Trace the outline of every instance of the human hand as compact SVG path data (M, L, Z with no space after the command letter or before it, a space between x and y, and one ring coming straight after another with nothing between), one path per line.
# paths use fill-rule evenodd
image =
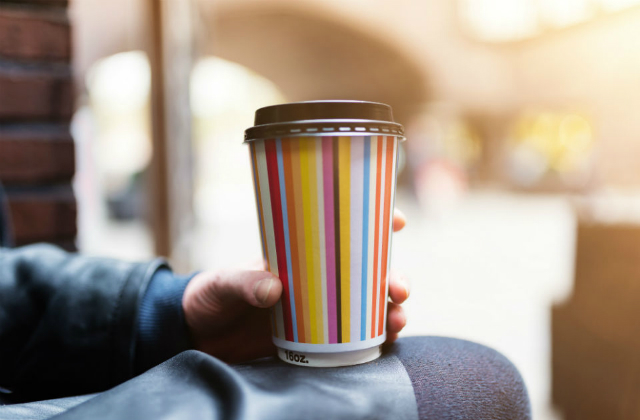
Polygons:
M399 332L406 326L407 319L401 304L406 301L410 294L410 283L407 278L392 271L389 280L389 296L391 301L388 302L387 315L387 343L393 343L398 337ZM394 233L402 230L406 224L406 219L403 213L396 209L394 212L393 227Z
M275 355L276 349L271 340L271 332L269 308L277 303L282 293L282 285L279 279L269 272L260 270L202 272L194 277L188 284L183 297L182 304L186 324L196 349L210 354L226 362L235 363L267 356ZM389 288L390 301L387 312L387 342L393 342L406 323L406 317L400 304L406 300L409 294L409 285L406 279L392 273L390 277ZM406 220L403 214L396 210L394 214L393 227L394 231L399 231L405 226Z

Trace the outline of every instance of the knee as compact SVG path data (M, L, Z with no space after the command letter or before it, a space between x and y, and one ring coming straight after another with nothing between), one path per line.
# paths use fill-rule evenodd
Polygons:
M506 357L491 348L463 340L440 337L411 337L398 340L393 350L405 367L412 382L417 401L420 418L444 418L475 419L481 418L504 419L530 419L530 407L525 385L517 369Z

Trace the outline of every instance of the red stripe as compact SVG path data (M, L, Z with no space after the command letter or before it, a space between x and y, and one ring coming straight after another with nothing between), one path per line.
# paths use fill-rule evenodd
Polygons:
M279 277L283 286L282 303L286 341L293 341L293 333L290 300L290 294L288 278L284 232L282 208L280 190L276 147L275 140L265 140L265 148L267 164L273 220L278 268Z
M373 303L376 302L377 288L378 269L379 247L379 240L380 200L381 190L380 192L381 184L382 160L382 137L377 137L377 164L376 183L375 187L376 191L375 208L375 232L374 236L375 240L374 244L373 273L372 314L371 319L371 338L375 338L376 334L376 307Z
M384 207L384 214L383 241L381 245L382 249L382 271L380 287L379 320L379 324L378 335L382 335L384 330L384 317L386 301L385 297L386 291L389 244L389 233L391 198L391 193L393 174L393 161L394 137L387 137L386 152L385 188Z
M299 252L297 238L297 232L295 204L293 180L292 157L292 152L291 147L293 140L282 141L283 166L288 209L288 216L291 259L293 285L294 289L290 298L294 299L296 312L292 315L296 317L297 322L298 342L306 342L305 339L302 296L301 285L300 286L301 277L296 275L299 271Z

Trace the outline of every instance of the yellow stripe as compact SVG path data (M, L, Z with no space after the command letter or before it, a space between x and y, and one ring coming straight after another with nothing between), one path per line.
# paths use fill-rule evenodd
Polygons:
M311 337L307 340L314 344L318 343L316 312L316 302L314 286L314 266L313 253L312 220L312 207L311 198L312 194L309 189L310 181L310 169L309 165L310 161L309 155L312 154L310 139L305 138L300 140L300 155L302 194L304 222L305 242L305 249L307 265L307 289L309 302L309 318Z
M324 342L323 319L322 296L322 283L320 260L320 247L318 211L317 170L317 164L315 139L310 138L308 142L308 157L310 205L312 245L311 249L313 260L313 281L309 285L309 290L313 292L313 298L310 294L310 299L313 299L313 303L315 310L315 324L312 324L312 336L316 338L315 344Z
M295 207L295 212L299 265L299 276L300 292L302 303L301 308L296 310L302 311L304 335L304 343L311 343L311 334L309 318L307 282L307 261L305 251L306 247L305 242L304 222L303 203L302 199L305 188L301 183L301 161L302 145L303 139L298 139L292 138L286 140L291 142L291 156L292 166Z
M339 189L340 211L340 231L341 291L342 337L344 342L350 342L350 320L351 316L350 305L350 177L350 137L340 137L338 142L339 144Z

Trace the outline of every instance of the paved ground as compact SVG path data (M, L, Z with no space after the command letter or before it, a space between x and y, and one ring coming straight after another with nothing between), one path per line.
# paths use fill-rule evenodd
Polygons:
M407 199L399 198L397 206L404 209L410 221L406 231L394 237L393 265L409 275L413 282L413 296L407 307L409 318L406 334L427 334L451 336L472 340L492 347L502 352L519 368L529 388L535 419L559 419L549 405L550 389L550 305L565 298L572 288L575 221L571 208L564 199L557 197L524 196L484 193L474 193L458 202L434 207L438 210L426 212Z

